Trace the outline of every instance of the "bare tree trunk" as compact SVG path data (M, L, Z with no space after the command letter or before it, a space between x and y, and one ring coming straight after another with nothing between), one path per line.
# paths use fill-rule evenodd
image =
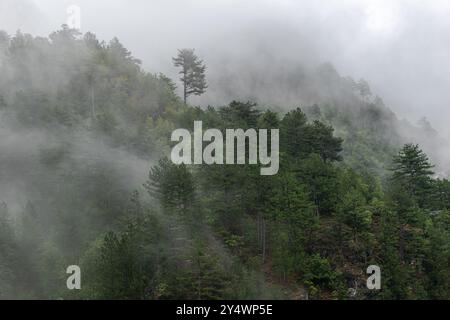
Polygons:
M258 213L257 218L257 242L258 248L259 248L261 241L261 229L260 216Z
M96 119L95 106L95 93L93 83L91 86L91 107L92 119L94 120Z
M265 261L266 253L266 223L264 217L263 218L259 212L257 215L257 241L259 250L261 250L262 258L263 263Z
M262 218L262 255L263 253L262 258L263 263L265 262L266 252L266 223L264 218Z
M184 103L186 106L187 102L187 81L186 76L187 78L187 72L186 68L184 68L183 73L183 77L184 81L183 79L184 95Z
M187 93L186 86L186 82L184 82L184 104L187 104Z
M404 228L403 223L400 227L399 238L399 253L402 261L404 261L404 255L405 257L404 250L405 252L404 234Z
M314 191L314 202L316 206L316 214L319 219L320 217L320 212L319 205L319 201L318 201L316 193Z

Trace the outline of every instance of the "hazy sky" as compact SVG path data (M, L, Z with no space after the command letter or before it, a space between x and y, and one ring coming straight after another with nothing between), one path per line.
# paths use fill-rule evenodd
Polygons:
M322 62L332 62L341 75L367 79L373 88L398 115L415 122L424 115L445 135L450 135L450 127L446 124L450 119L450 0L397 0L245 0L10 0L0 0L0 29L5 29L11 33L18 29L34 34L46 35L67 20L66 8L74 3L81 7L82 31L93 31L102 39L108 40L116 36L142 61L146 70L166 73L173 77L175 73L170 60L177 48L194 47L211 68L220 56L237 56L253 51L259 40L264 40L266 46L282 61L298 60L305 64L318 64Z

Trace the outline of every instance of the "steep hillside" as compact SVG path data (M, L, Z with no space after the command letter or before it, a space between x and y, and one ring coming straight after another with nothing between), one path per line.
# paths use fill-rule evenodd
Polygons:
M174 82L162 74L149 73L140 68L140 63L116 38L105 44L90 33L83 35L64 27L47 38L18 33L12 37L0 31L0 279L0 298L135 299L233 299L296 298L339 299L449 298L450 182L435 177L430 161L418 145L405 143L425 138L425 142L441 143L426 121L418 128L398 120L380 99L372 96L367 83L340 77L329 64L312 70L271 66L263 78L249 71L238 83L224 73L220 87L210 82L211 93L220 91L226 101L215 107L203 108L186 105L176 96ZM168 158L172 144L169 136L175 128L192 129L195 120L202 120L205 128L280 128L280 169L277 175L262 177L258 166L174 165ZM71 292L66 289L66 267L73 264L81 265L83 275L83 291ZM379 265L383 271L383 290L374 292L365 287L366 269L369 264ZM249 98L260 104L245 102Z

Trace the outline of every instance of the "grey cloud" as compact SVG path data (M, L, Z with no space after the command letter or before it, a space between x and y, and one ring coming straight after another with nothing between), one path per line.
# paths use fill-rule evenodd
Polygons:
M244 60L259 63L254 57L261 50L276 60L270 60L285 68L291 61L306 67L313 67L322 62L331 62L342 75L367 79L376 93L401 117L405 117L414 123L424 115L446 136L450 133L447 122L450 117L450 93L447 86L450 81L450 22L448 18L450 3L444 0L430 1L407 0L387 1L366 1L346 0L336 1L314 0L292 1L257 1L155 0L151 1L135 0L92 1L84 0L64 1L54 0L24 1L0 0L1 17L7 17L6 24L8 31L19 28L32 33L40 32L44 35L59 27L66 19L66 7L71 4L78 4L82 10L83 31L91 30L106 40L116 36L142 60L146 69L156 72L162 71L172 77L177 77L170 58L181 47L194 47L207 62L210 78L215 82L224 66L232 68ZM215 101L207 101L206 97L198 102L205 104Z

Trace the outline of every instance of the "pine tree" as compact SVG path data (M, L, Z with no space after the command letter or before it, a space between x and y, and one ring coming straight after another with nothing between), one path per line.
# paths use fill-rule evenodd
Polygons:
M145 185L149 193L157 198L160 202L165 212L170 213L177 213L186 216L189 211L193 208L195 196L195 188L193 178L191 173L185 165L176 165L166 158L162 158L157 166L152 167L149 176L149 180Z
M333 136L334 129L330 126L323 123L317 120L315 120L310 127L309 133L312 138L311 144L314 152L315 153L319 154L323 161L338 161L342 160L340 153L342 150L342 146L343 140L339 138Z
M403 185L411 196L415 197L419 204L423 206L426 201L426 192L431 188L431 177L429 177L435 173L431 170L434 166L430 163L426 154L420 149L418 145L406 144L401 150L398 155L395 156L393 160L394 165L391 169L393 172L393 180Z
M204 93L207 87L205 76L206 67L203 62L195 54L193 49L182 49L178 51L178 56L172 59L175 67L181 67L181 71L179 73L183 76L179 79L182 81L184 90L183 92L184 102L186 105L188 96L193 95L200 95Z

